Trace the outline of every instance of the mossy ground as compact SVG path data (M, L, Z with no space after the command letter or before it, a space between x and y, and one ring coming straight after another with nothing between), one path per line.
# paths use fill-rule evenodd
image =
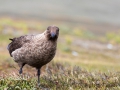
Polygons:
M43 74L42 73L41 80L41 85L39 88L37 85L37 75L36 77L35 73L28 73L26 72L21 75L17 74L15 71L5 75L3 74L0 78L0 89L3 90L38 90L40 89L45 90L80 90L99 90L112 89L116 90L120 89L120 72L105 72L105 73L97 71L91 72L84 70L81 68L77 66L71 67L70 65L66 65L59 63L51 62L47 67L47 68Z

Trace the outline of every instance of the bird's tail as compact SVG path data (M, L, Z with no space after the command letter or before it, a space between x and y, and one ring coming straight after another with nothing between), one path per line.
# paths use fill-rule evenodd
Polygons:
M13 41L13 39L9 38L9 40Z

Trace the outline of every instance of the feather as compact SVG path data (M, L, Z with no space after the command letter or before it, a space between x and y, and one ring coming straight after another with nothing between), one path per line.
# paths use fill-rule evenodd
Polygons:
M13 41L13 39L9 38L9 40Z
M17 49L22 47L25 43L29 43L30 41L30 39L25 38L29 36L26 35L24 36L23 36L16 38L10 39L8 39L12 41L8 46L7 48L11 57L12 57L11 53Z

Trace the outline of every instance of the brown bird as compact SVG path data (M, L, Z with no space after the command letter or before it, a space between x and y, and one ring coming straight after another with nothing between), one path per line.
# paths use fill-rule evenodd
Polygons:
M8 45L8 50L10 54L11 57L13 57L14 61L17 62L20 67L19 74L23 73L22 72L22 69L25 64L27 64L31 66L36 68L37 69L38 81L38 85L40 85L40 71L41 67L49 62L54 58L56 51L57 43L57 39L59 35L59 28L55 26L49 26L42 34L32 35L27 35L11 39L9 40L13 41Z

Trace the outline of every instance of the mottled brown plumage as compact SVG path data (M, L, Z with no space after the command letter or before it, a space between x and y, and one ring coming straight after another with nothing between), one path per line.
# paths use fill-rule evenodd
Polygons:
M39 82L40 70L42 66L46 64L51 61L54 57L56 52L57 43L57 39L59 34L59 28L55 26L49 26L46 31L41 34L33 35L27 35L16 38L10 39L12 41L8 46L8 50L10 54L10 55L15 61L16 62L18 63L20 67L20 72L19 70L20 75L22 73L22 69L25 64L27 64L31 66L36 68L38 71L37 70L38 80L38 84Z

